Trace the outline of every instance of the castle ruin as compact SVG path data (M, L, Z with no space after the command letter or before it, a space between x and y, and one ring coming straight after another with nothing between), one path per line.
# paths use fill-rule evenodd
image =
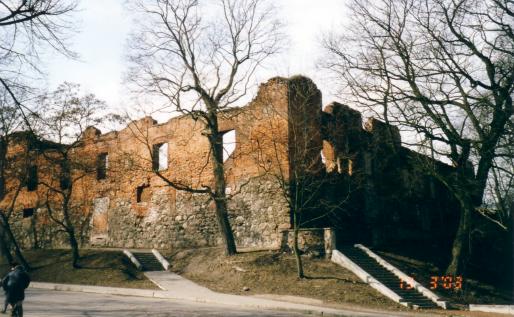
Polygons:
M458 211L444 187L420 168L420 164L435 164L438 168L452 171L450 167L401 146L399 129L372 118L364 124L360 113L343 104L334 103L322 108L320 92L309 78L297 76L290 78L274 78L261 85L256 97L245 107L229 109L220 112L220 129L235 142L235 147L224 160L230 222L238 248L277 249L284 246L284 236L292 227L292 214L284 186L290 180L307 174L329 180L322 183L317 196L324 204L313 203L305 217L306 229L333 228L339 243L366 241L373 243L411 241L452 241L458 218ZM221 243L212 201L208 195L175 189L154 172L158 171L165 178L192 188L212 185L213 177L208 158L209 146L204 125L190 116L184 115L159 124L150 116L134 121L122 130L102 134L97 128L89 127L83 135L80 147L73 151L75 158L95 168L75 182L71 205L78 216L75 220L80 242L84 246L169 249L214 246ZM49 218L46 203L54 197L42 183L53 183L56 188L65 188L50 160L52 149L51 143L27 141L21 138L16 146L10 146L10 153L15 153L25 146L32 149L29 178L37 179L22 189L16 200L15 211L9 221L23 248L53 248L67 246L67 238ZM13 197L12 190L0 202L0 208L5 209ZM6 179L6 187L16 181Z

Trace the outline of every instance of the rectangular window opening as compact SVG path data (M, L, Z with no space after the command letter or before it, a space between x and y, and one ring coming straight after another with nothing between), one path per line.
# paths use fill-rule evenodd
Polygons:
M148 185L141 185L143 186L138 186L136 189L136 202L138 203L145 202L149 202L151 197L150 198L151 194Z
M97 179L99 180L106 179L107 175L108 163L108 153L101 153L103 154L99 154L97 158Z
M29 167L27 173L27 190L29 191L33 191L37 190L38 184L38 170L36 165L33 165Z
M347 165L348 165L347 167L348 175L352 175L354 171L354 165L353 160L349 159L348 160Z
M60 180L60 188L64 190L65 189L69 189L70 187L71 182L69 176L65 175L63 175Z
M71 181L70 174L69 170L68 170L64 168L61 172L60 183L60 188L63 190L69 189L71 186Z
M235 130L230 130L223 133L223 162L225 162L228 160L235 150L236 146L236 134Z
M152 158L152 169L156 171L160 171L165 170L168 168L168 143L161 143L153 145Z
M23 218L25 218L32 217L34 213L34 208L26 208L24 209L23 210Z

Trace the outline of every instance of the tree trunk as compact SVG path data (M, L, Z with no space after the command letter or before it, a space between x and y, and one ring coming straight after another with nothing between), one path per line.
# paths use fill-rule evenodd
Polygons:
M33 249L39 249L39 243L37 233L37 213L34 213L34 214L31 221L32 226L33 242L34 240Z
M69 240L72 252L72 264L73 268L81 268L81 267L78 263L80 259L79 248L78 243L76 239L75 234L73 229L69 229L71 230L68 230Z
M11 229L8 221L5 215L6 214L4 214L0 212L0 217L2 221L2 226L4 231L7 236L8 239L14 248L16 258L19 262L20 264L24 266L27 271L31 270L30 266L24 257L19 246L15 237Z
M446 270L446 274L455 276L463 274L470 256L470 235L472 223L472 218L475 208L481 205L487 183L488 170L483 171L475 177L473 168L469 166L459 167L457 174L457 180L451 190L459 202L461 209L460 217L456 235L452 247L452 258ZM488 164L489 168L492 165Z
M4 232L3 227L4 226L0 226L0 250L7 263L11 266L13 262L13 258L9 248L6 241Z
M462 210L457 231L452 247L452 257L449 265L446 270L447 275L455 276L463 273L465 269L465 265L468 259L469 253L469 235L471 223L471 218L472 208L466 207Z
M13 244L16 257L20 264L24 266L27 271L28 271L32 270L29 264L24 257L18 244L9 226L6 231L10 241Z
M216 216L223 241L226 255L233 255L237 253L234 237L230 225L228 214L226 195L225 191L226 187L223 162L223 152L222 135L217 130L217 122L216 120L215 129L209 139L211 146L211 159L213 163L213 172L215 185L214 200L215 200Z
M293 239L293 249L296 260L298 278L302 278L306 277L304 276L303 265L300 252L298 245L298 236L299 230L297 220L297 216L296 212L293 211L293 234L294 232Z
M226 206L226 202L224 198L215 198L216 208L216 214L225 249L225 255L233 255L237 253L236 247L233 235L228 218L227 210Z
M70 196L64 196L63 209L64 222L66 226L65 229L68 235L70 245L72 252L72 264L73 268L80 268L78 261L80 260L79 247L75 234L74 226L70 218L68 205L70 201ZM71 188L69 192L71 193Z

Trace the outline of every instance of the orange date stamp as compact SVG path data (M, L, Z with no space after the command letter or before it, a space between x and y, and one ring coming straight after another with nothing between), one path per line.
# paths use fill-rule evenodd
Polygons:
M462 276L453 276L448 275L444 276L430 276L430 289L434 290L440 288L446 289L448 290L452 289L454 290L458 290L462 289L463 281ZM399 287L406 290L413 289L413 286L401 279ZM414 276L411 277L414 279Z
M455 276L447 275L445 276L431 276L430 286L431 287L429 288L434 290L440 287L449 290L449 289L458 290L462 289L463 280L462 276Z

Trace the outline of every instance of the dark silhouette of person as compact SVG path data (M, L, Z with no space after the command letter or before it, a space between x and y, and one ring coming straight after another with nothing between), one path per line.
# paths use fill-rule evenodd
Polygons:
M2 286L5 292L5 301L4 308L2 313L5 313L9 304L14 308L17 304L21 313L22 310L21 305L25 297L25 290L30 283L30 278L24 267L15 263L13 263L11 267L11 271L2 279Z

